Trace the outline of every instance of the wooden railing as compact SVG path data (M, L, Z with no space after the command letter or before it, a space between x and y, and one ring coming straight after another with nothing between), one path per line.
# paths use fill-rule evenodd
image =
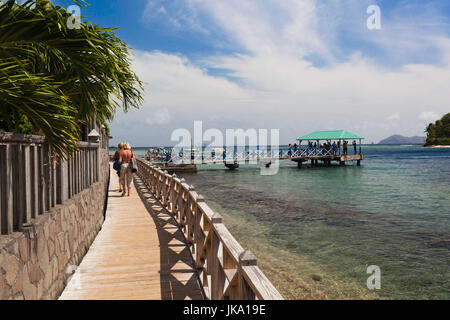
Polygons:
M198 271L200 280L207 298L213 300L230 299L253 300L278 300L283 298L259 268L255 256L249 251L244 250L224 225L221 216L215 212L205 203L204 198L195 191L194 187L187 184L184 179L179 178L151 165L145 160L137 159L138 174L149 189L167 210L173 215L184 235L191 252L195 266Z
M340 148L332 149L321 147L313 147L301 146L296 149L292 148L268 149L250 149L246 146L245 150L235 151L222 148L223 152L201 151L183 152L183 150L175 150L162 154L147 154L145 158L155 163L165 163L169 162L185 164L200 164L226 162L247 162L265 160L288 159L305 158L312 158L335 157L343 155ZM360 149L359 154L362 154Z
M53 156L50 148L44 137L39 136L7 133L0 133L0 226L1 234L9 234L15 231L19 231L33 219L84 190L99 180L99 163L98 144L94 143L80 142L78 151L67 161L62 161Z

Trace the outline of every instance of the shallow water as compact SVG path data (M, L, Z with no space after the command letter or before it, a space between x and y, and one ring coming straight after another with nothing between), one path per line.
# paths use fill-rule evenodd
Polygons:
M351 164L345 167L336 166L298 169L293 161L282 161L278 174L271 176L262 176L257 165L241 165L238 170L230 171L221 164L200 166L197 174L184 176L188 182L194 185L210 206L224 216L225 223L243 246L256 252L262 269L286 298L359 298L450 299L450 149L432 149L417 147L364 147L365 158L360 167ZM373 291L366 289L367 265L378 265L381 270L381 289ZM287 275L291 281L283 281Z

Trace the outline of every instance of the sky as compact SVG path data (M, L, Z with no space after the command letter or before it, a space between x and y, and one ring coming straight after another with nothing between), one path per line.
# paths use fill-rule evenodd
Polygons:
M444 0L176 0L89 0L90 6L82 9L83 18L102 26L121 27L115 32L133 49L132 66L145 86L145 99L142 108L125 113L119 110L111 125L112 145L128 140L133 146L175 145L170 136L176 128L192 129L195 120L202 120L204 130L211 128L224 129L279 129L281 144L294 142L296 137L318 130L347 130L366 137L365 143L377 142L393 134L409 136L425 136L424 127L450 111L450 1ZM377 5L380 9L381 29L369 29L366 24L372 13L366 13L369 5ZM54 3L67 7L72 1L62 0Z

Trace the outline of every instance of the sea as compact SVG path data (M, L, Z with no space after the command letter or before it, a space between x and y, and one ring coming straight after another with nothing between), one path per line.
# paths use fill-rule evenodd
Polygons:
M280 169L276 175L261 175L260 164L241 164L237 170L228 170L223 164L199 165L197 174L183 174L188 183L193 184L211 208L222 215L225 224L243 247L252 251L258 259L258 265L286 299L450 299L450 148L426 148L419 146L390 146L368 145L363 147L364 159L359 167L349 161L344 168L337 165L297 168L297 164L289 160L280 161ZM144 155L147 148L135 148L137 155Z

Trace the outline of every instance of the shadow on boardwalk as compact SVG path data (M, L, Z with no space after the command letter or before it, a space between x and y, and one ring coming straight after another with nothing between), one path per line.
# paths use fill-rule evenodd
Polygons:
M147 189L137 176L134 180L135 188L130 197L121 197L118 188L117 176L111 177L108 195L109 197L105 221L99 233L59 299L79 300L116 299L146 299L160 300L203 299L203 294L191 256L182 233L178 228L175 221Z
M158 235L160 250L160 256L161 268L160 272L161 280L161 300L203 299L202 290L199 284L199 280L194 268L194 263L184 237L175 220L171 215L160 203L148 189L139 177L135 176L134 183L140 197L154 221Z

